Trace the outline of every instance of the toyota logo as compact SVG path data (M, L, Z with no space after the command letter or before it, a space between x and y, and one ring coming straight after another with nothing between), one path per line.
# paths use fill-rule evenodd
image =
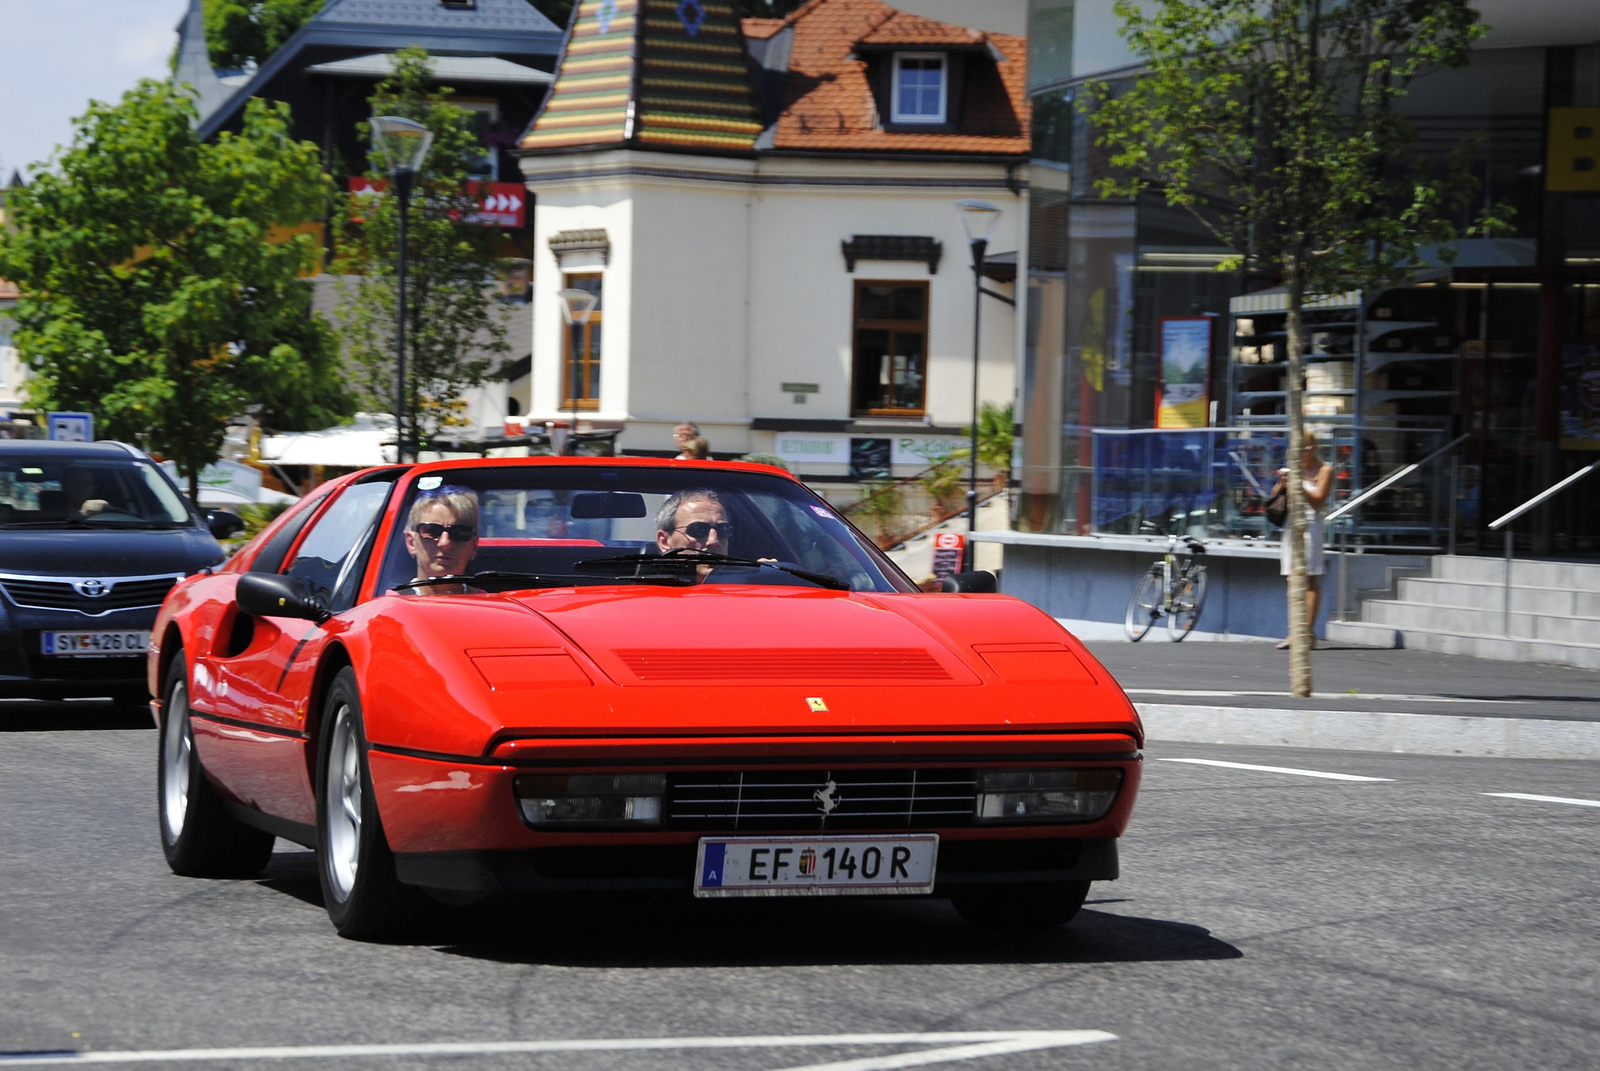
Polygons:
M90 598L100 598L110 591L109 587L97 579L89 579L73 583L75 588L81 595Z

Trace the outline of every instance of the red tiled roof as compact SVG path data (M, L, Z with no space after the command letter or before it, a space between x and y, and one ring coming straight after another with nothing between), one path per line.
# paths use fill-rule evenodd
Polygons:
M746 37L760 40L771 37L786 25L788 19L782 18L746 18L741 20L742 29Z
M1025 85L1025 39L1013 35L983 34L900 12L879 0L812 0L783 21L794 33L782 105L773 144L776 149L826 151L946 153L1024 156L1030 150L1029 111ZM988 44L1004 58L1002 63L973 63L968 72L964 113L958 133L884 131L867 75L868 62L856 54L857 44L885 46L899 44L950 46Z
M986 35L982 32L937 21L923 17L897 12L858 42L867 45L925 45L932 46L973 45L985 43Z

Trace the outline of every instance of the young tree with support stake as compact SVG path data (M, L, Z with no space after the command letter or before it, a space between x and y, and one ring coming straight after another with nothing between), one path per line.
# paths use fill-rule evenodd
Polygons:
M1444 244L1461 235L1445 217L1447 203L1467 196L1471 186L1458 171L1438 177L1424 164L1400 166L1413 137L1397 108L1412 82L1430 70L1465 65L1471 44L1487 31L1467 0L1153 0L1139 5L1119 0L1122 31L1143 69L1126 93L1102 83L1094 100L1098 144L1109 149L1115 174L1098 182L1102 195L1134 197L1149 190L1190 211L1224 245L1240 253L1222 266L1223 271L1247 262L1253 270L1278 276L1287 290L1288 529L1291 551L1288 602L1292 694L1310 696L1313 622L1307 619L1304 496L1301 474L1306 297L1398 283L1420 260L1420 246ZM1484 212L1469 235L1503 223L1503 213Z
M204 144L195 134L195 104L184 89L146 80L115 104L96 103L76 122L73 143L46 168L35 170L31 185L6 197L14 232L0 236L0 274L21 286L16 343L34 373L27 386L35 403L93 412L106 435L139 443L174 460L194 499L200 471L218 457L230 418L252 409L266 426L290 430L329 426L354 409L339 372L336 345L327 325L312 314L308 275L320 262L321 242L294 229L318 222L326 210L329 188L316 145L287 138L288 107L251 101L241 131Z

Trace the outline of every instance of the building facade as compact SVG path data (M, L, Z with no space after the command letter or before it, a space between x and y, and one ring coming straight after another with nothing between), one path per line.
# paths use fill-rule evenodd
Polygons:
M1600 455L1600 62L1600 6L1544 0L1483 0L1477 5L1490 29L1464 69L1430 73L1415 84L1403 107L1416 135L1414 154L1442 159L1467 137L1482 135L1471 162L1483 197L1515 208L1512 232L1460 243L1454 265L1418 271L1411 285L1380 293L1328 296L1312 317L1306 407L1311 426L1333 445L1341 498L1464 434L1450 461L1363 513L1360 537L1384 545L1499 550L1487 522ZM1284 398L1281 301L1271 293L1271 280L1212 270L1225 254L1198 225L1154 196L1136 202L1105 200L1094 191L1106 165L1083 105L1088 83L1132 78L1137 64L1119 35L1113 0L1030 0L1029 83L1034 125L1026 273L1029 310L1020 376L1022 439L1015 527L1043 534L1132 533L1146 522L1240 538L1266 536L1254 487L1281 463ZM1600 554L1600 488L1565 496L1518 532L1519 544L1541 553ZM1198 428L1236 429L1186 437L1157 431L1164 356L1183 338L1204 339Z
M620 446L638 452L672 452L672 425L694 420L719 456L770 451L807 476L847 480L869 471L909 474L960 445L973 403L975 278L956 200L981 198L1001 210L986 264L985 286L1009 299L1025 235L1029 138L1022 38L950 25L872 0L813 0L785 20L738 20L731 2L661 0L582 0L577 8L552 94L522 143L521 167L537 203L533 360L524 390L531 418L623 428ZM979 329L978 397L1003 404L1013 400L1019 340L1011 307L985 296ZM573 288L594 291L601 301L589 324L568 327L556 294Z

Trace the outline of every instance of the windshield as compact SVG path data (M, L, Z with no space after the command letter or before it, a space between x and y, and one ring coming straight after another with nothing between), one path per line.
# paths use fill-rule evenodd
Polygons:
M409 487L387 552L379 589L426 595L478 590L626 583L678 584L764 584L885 592L917 590L876 548L856 534L826 503L790 479L717 469L531 465L465 468L425 474ZM471 585L440 583L440 577L471 577Z
M184 501L154 465L138 459L9 455L0 458L0 526L51 528L166 528L191 525L192 521Z

